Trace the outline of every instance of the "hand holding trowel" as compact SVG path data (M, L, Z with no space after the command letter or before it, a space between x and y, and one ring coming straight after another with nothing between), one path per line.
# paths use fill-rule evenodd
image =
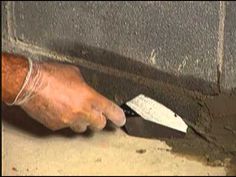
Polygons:
M131 135L147 137L170 137L181 136L186 134L187 126L182 119L170 110L162 105L147 97L141 95L131 100L122 106L123 110L117 105L100 94L86 83L78 67L72 65L50 61L38 61L30 58L2 52L2 88L3 102L9 105L19 106L24 109L27 114L51 130L57 130L69 127L76 132L81 133L85 131L89 128L93 130L101 130L105 127L108 120L112 121L117 126L122 127Z

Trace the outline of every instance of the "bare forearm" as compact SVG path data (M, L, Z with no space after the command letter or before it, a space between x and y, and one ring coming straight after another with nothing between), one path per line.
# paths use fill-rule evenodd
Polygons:
M2 55L2 98L4 102L8 102L8 103L13 101L17 94L20 90L23 84L28 71L28 61L26 58L3 52Z

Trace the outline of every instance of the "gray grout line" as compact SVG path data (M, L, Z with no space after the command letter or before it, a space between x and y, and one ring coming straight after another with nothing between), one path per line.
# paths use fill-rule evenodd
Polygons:
M72 57L61 54L33 45L17 40L18 41L13 41L12 45L15 47L19 48L24 51L28 52L32 54L44 56L51 59L58 61L65 61L70 63L75 64L75 63L83 67L97 71L113 76L120 78L125 78L123 79L131 80L139 84L148 85L146 86L154 87L154 85L158 85L161 88L168 88L169 93L170 92L176 92L196 98L196 97L199 98L203 96L207 96L203 94L202 93L193 91L176 86L172 85L168 83L165 83L161 81L157 81L149 78L126 72L121 70L106 66L98 64L85 60L81 58Z
M225 17L226 13L225 2L221 1L220 1L219 18L219 25L218 34L219 34L218 38L217 55L217 64L218 62L217 69L217 80L219 91L220 93L221 91L221 87L220 85L222 72L224 55L224 33Z
M11 10L11 3L13 2L8 1L6 5L7 13L7 26L8 36L8 40L12 41L11 40L15 37L13 37L14 35L13 34L12 21L11 17L12 19Z
M12 31L14 40L17 40L16 29L15 20L16 22L15 17L15 3L16 2L12 1L12 10L11 14L12 24Z

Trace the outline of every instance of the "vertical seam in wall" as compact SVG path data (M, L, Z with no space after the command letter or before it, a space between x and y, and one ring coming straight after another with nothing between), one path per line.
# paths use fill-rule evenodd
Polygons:
M17 40L16 29L15 21L16 23L15 16L15 1L13 1L12 4L12 14L11 12L12 18L12 26L13 36L15 40Z
M220 85L222 73L223 64L224 56L224 32L225 18L226 12L225 3L224 1L220 1L219 18L218 38L217 53L217 79L218 91L221 92L221 87Z
M6 15L7 21L7 28L8 36L7 36L9 40L11 39L12 31L11 32L12 29L10 23L11 23L11 19L9 18L11 18L10 11L11 2L8 1L6 4L7 16Z
M7 13L7 24L8 38L10 42L15 42L16 38L15 30L14 27L15 27L14 24L14 17L13 19L14 13L13 14L14 8L14 2L8 1L6 5Z

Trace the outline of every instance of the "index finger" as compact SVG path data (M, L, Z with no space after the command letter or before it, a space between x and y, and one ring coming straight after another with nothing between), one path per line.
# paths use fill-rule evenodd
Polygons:
M113 102L109 100L102 95L95 91L95 100L96 104L103 113L107 119L111 120L114 124L120 127L124 125L126 122L126 118L124 113L122 109L117 105Z
M125 125L126 121L126 118L124 113L122 109L117 105L111 101L106 99L104 100L104 104L103 108L105 116L115 124L120 127L124 125Z

